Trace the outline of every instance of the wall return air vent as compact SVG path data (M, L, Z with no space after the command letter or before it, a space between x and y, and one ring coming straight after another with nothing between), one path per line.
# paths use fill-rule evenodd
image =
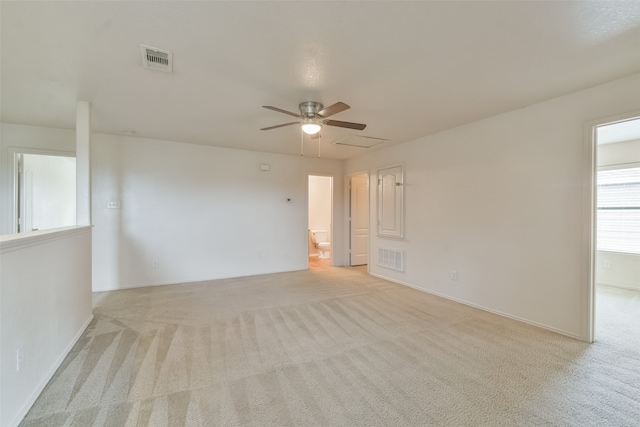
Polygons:
M143 65L146 68L158 70L170 73L172 72L172 52L154 47L144 45L140 45Z
M400 271L404 271L404 252L398 250L382 248L378 248L378 265L384 267L395 270Z

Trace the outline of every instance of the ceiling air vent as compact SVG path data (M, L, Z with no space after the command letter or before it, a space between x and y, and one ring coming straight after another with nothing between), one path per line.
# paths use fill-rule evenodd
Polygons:
M171 73L172 71L172 52L154 47L144 45L140 45L142 57L143 65L146 68L163 71Z

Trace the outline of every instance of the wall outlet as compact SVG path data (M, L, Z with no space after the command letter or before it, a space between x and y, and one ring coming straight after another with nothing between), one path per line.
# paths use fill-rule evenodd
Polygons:
M16 372L19 372L23 364L23 348L21 345L16 351Z
M268 253L266 251L262 251L260 254L260 259L263 260L267 260L268 258Z
M155 269L159 268L159 264L158 260L153 260L152 263L152 268Z
M457 270L451 270L450 275L451 280L456 281L458 280L458 274Z
M611 262L607 260L605 261L604 262L604 268L606 269L610 269L611 267Z

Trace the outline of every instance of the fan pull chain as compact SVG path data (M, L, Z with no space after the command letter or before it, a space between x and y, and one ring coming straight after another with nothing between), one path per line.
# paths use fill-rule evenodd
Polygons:
M304 133L301 129L301 156L304 156Z
M321 134L318 134L318 157L321 157L321 151L320 153L321 147L321 143L320 145L321 139Z

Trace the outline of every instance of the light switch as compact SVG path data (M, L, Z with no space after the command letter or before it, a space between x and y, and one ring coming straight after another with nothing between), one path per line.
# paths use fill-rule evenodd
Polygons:
M120 201L109 201L107 204L107 208L110 209L120 209L121 205Z

